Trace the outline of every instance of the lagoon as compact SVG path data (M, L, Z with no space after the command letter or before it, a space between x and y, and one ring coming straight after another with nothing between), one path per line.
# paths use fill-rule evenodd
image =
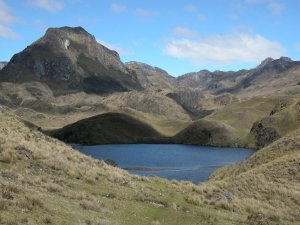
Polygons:
M120 144L116 145L76 146L76 148L81 152L97 159L110 159L116 162L120 168L126 169L129 173L145 176L156 176L168 179L185 180L195 183L203 182L217 169L223 166L239 162L251 155L254 151L250 149L238 148L207 147L191 145L167 144Z

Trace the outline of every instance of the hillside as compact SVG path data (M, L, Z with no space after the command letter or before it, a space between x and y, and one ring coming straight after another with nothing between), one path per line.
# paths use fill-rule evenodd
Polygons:
M51 135L54 137L69 143L88 144L114 144L135 143L160 142L163 140L163 136L161 135L148 125L138 120L124 114L116 113L107 113L101 115L88 118L66 126L59 130L51 131Z
M279 218L284 218L295 221L295 225L300 222L300 217L299 213L300 203L299 201L300 189L299 183L300 179L300 154L299 150L300 142L300 129L298 129L257 152L242 163L222 168L216 171L211 177L209 183L217 186L221 186L227 191L234 194L234 198L236 198L236 204L245 209L251 211L261 209L261 215L256 217L266 221L267 217L275 223L278 223ZM265 222L261 224L273 224ZM259 224L257 221L252 224Z
M49 28L44 36L33 43L20 53L14 55L7 65L0 73L0 82L6 82L21 83L38 81L49 86L55 95L65 94L83 91L90 93L100 94L133 90L141 90L142 88L135 75L128 72L125 66L120 60L118 53L107 48L96 41L95 37L90 34L81 27L62 27L60 28Z
M300 88L298 84L300 67L300 61L294 61L287 57L282 57L277 59L268 58L264 60L255 68L249 70L231 71L226 72L222 71L216 71L212 72L207 70L202 70L198 72L194 72L183 75L176 78L177 84L182 87L190 87L199 89L203 92L207 92L215 94L230 93L240 97L259 96L286 94L295 94L300 93Z
M86 118L112 112L131 116L154 128L160 134L170 137L177 135L177 142L188 143L209 144L205 141L191 137L191 129L200 137L216 128L220 135L216 136L209 142L214 145L218 143L226 136L227 143L232 146L264 146L255 141L259 129L254 126L262 120L266 123L266 119L279 101L297 96L300 92L299 78L300 70L300 63L285 57L274 59L268 58L255 68L248 70L232 71L224 72L203 70L174 78L162 69L139 62L122 63L117 52L110 50L96 41L95 37L80 27L62 27L60 28L49 28L44 36L13 57L8 64L0 72L0 104L8 106L20 117L35 124L44 130L60 128ZM278 132L269 126L266 130L271 131L271 141L295 129L298 123L293 128ZM220 133L229 132L224 136Z
M26 224L105 224L109 225L120 224L164 224L168 225L183 224L215 225L234 224L240 225L273 224L281 224L296 225L300 222L299 211L300 204L298 197L300 193L299 184L299 163L300 130L295 131L256 153L244 162L221 169L211 176L211 180L200 185L194 185L188 182L167 181L159 178L147 178L131 175L124 171L107 165L103 162L85 156L59 141L45 136L38 131L28 128L12 114L2 108L0 119L0 162L1 170L0 181L2 194L0 198L0 224L9 224L13 223Z
M172 90L175 88L175 78L170 75L165 71L163 69L139 62L133 62L133 61L125 64L128 69L136 74L138 79L144 88L153 90L157 91Z
M181 225L185 224L210 225L270 225L277 224L298 225L300 220L299 210L300 206L300 163L300 62L284 57L277 59L268 58L253 69L227 72L202 70L175 78L162 69L139 62L122 63L117 52L113 51L98 43L95 38L81 27L48 28L45 35L14 56L0 72L0 224L30 224L133 225ZM112 167L103 162L83 155L57 139L67 142L87 144L130 143L176 143L221 146L242 146L258 149L252 156L239 164L227 166L216 171L207 182L197 185L187 182L168 181L160 178L149 178L132 175L118 168ZM52 134L57 140L44 134Z

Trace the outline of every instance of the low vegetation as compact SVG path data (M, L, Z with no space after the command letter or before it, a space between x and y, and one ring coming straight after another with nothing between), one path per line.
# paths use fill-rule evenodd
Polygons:
M299 176L300 147L299 130L261 150L252 156L243 163L218 170L209 181L200 185L195 185L189 182L168 181L158 178L148 178L131 175L124 171L83 155L59 141L46 136L38 131L27 127L18 119L9 112L2 112L0 119L0 164L1 168L0 181L1 190L0 205L0 224L125 224L200 224L240 224L298 224L300 220L299 210L300 204L298 196L300 195Z

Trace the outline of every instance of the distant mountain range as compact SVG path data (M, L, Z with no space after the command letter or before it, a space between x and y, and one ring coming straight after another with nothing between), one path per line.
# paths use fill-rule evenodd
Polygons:
M255 68L249 70L231 71L213 71L203 70L186 74L176 77L169 75L165 70L139 62L121 63L118 53L107 48L96 41L95 37L80 27L48 28L43 37L33 43L21 52L14 55L8 63L1 63L0 78L0 103L12 107L17 115L46 129L58 129L83 119L107 113L115 113L114 117L121 115L129 116L135 122L129 126L131 130L138 130L146 124L155 130L159 135L155 135L160 141L167 137L170 142L213 145L221 145L225 143L230 146L263 146L284 134L286 130L266 119L280 102L287 101L290 105L294 100L294 96L300 95L300 62L284 57L277 59L268 58ZM124 135L127 132L119 133L117 128L114 132L107 130L105 134L110 134L109 142L119 141L128 142ZM103 121L103 117L93 117L93 123L97 120L109 129L108 120ZM289 123L294 123L297 112L289 117ZM143 137L143 140L153 140L157 143L157 138ZM270 132L268 141L260 138ZM260 120L264 126L257 126ZM94 129L88 129L84 132L90 132ZM67 127L72 130L72 125Z
M174 78L162 69L138 62L121 63L118 53L99 44L93 36L80 27L49 28L44 36L13 57L8 63L0 63L0 180L2 193L0 199L0 224L124 224L158 224L203 224L249 224L253 225L290 224L299 224L300 144L300 62L284 57L277 59L268 58L254 69L228 72L203 70ZM217 146L245 147L259 150L242 162L221 168L211 175L208 181L200 185L194 185L189 182L168 181L156 178L133 176L118 168L114 168L102 162L83 155L56 139L66 142L86 144L151 143L191 144ZM65 207L58 208L62 203Z

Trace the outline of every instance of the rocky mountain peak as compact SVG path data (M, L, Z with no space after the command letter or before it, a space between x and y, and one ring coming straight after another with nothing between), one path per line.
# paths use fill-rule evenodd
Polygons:
M161 74L169 76L169 74L164 70L158 67L156 67L149 65L145 63L133 61L129 61L131 62L127 62L126 65L127 67L132 69L139 70L142 72L147 76L152 76L158 73Z
M282 57L278 58L280 59L267 58L261 62L261 64L256 68L265 68L267 67L271 69L280 69L280 68L284 69L292 63L294 62L291 58L282 56Z
M46 35L49 35L53 33L57 34L61 32L63 32L73 34L83 35L93 37L90 33L89 33L83 28L79 26L80 27L73 27L63 26L65 27L55 28L48 28L46 32Z
M36 45L46 45L53 48L53 47L67 55L72 58L76 58L80 54L85 54L88 56L93 57L108 67L112 65L118 65L119 69L125 72L125 66L120 62L120 58L119 54L115 51L111 50L97 42L95 37L89 33L81 27L63 27L59 28L49 28L41 39L34 43Z
M0 81L24 83L22 82L39 81L44 82L50 86L55 92L62 93L67 93L79 91L91 92L100 94L115 91L124 91L140 89L141 87L135 75L130 74L125 66L121 61L118 53L107 48L96 41L95 37L81 27L62 27L60 28L49 28L43 37L36 41L21 52L13 56L8 65L0 72Z
M277 59L268 58L262 61L261 64L254 69L249 71L249 73L246 79L245 78L247 84L246 86L250 85L250 83L257 78L258 78L271 73L281 73L288 70L289 69L294 66L299 64L299 62L291 60L290 58L286 57L279 57L281 58ZM251 79L251 82L248 82L250 81Z
M265 59L260 63L261 64L257 67L263 67L270 63L274 61L274 59L270 57L269 57Z
M280 57L280 59L278 60L289 62L293 62L293 60L291 58L287 57Z

